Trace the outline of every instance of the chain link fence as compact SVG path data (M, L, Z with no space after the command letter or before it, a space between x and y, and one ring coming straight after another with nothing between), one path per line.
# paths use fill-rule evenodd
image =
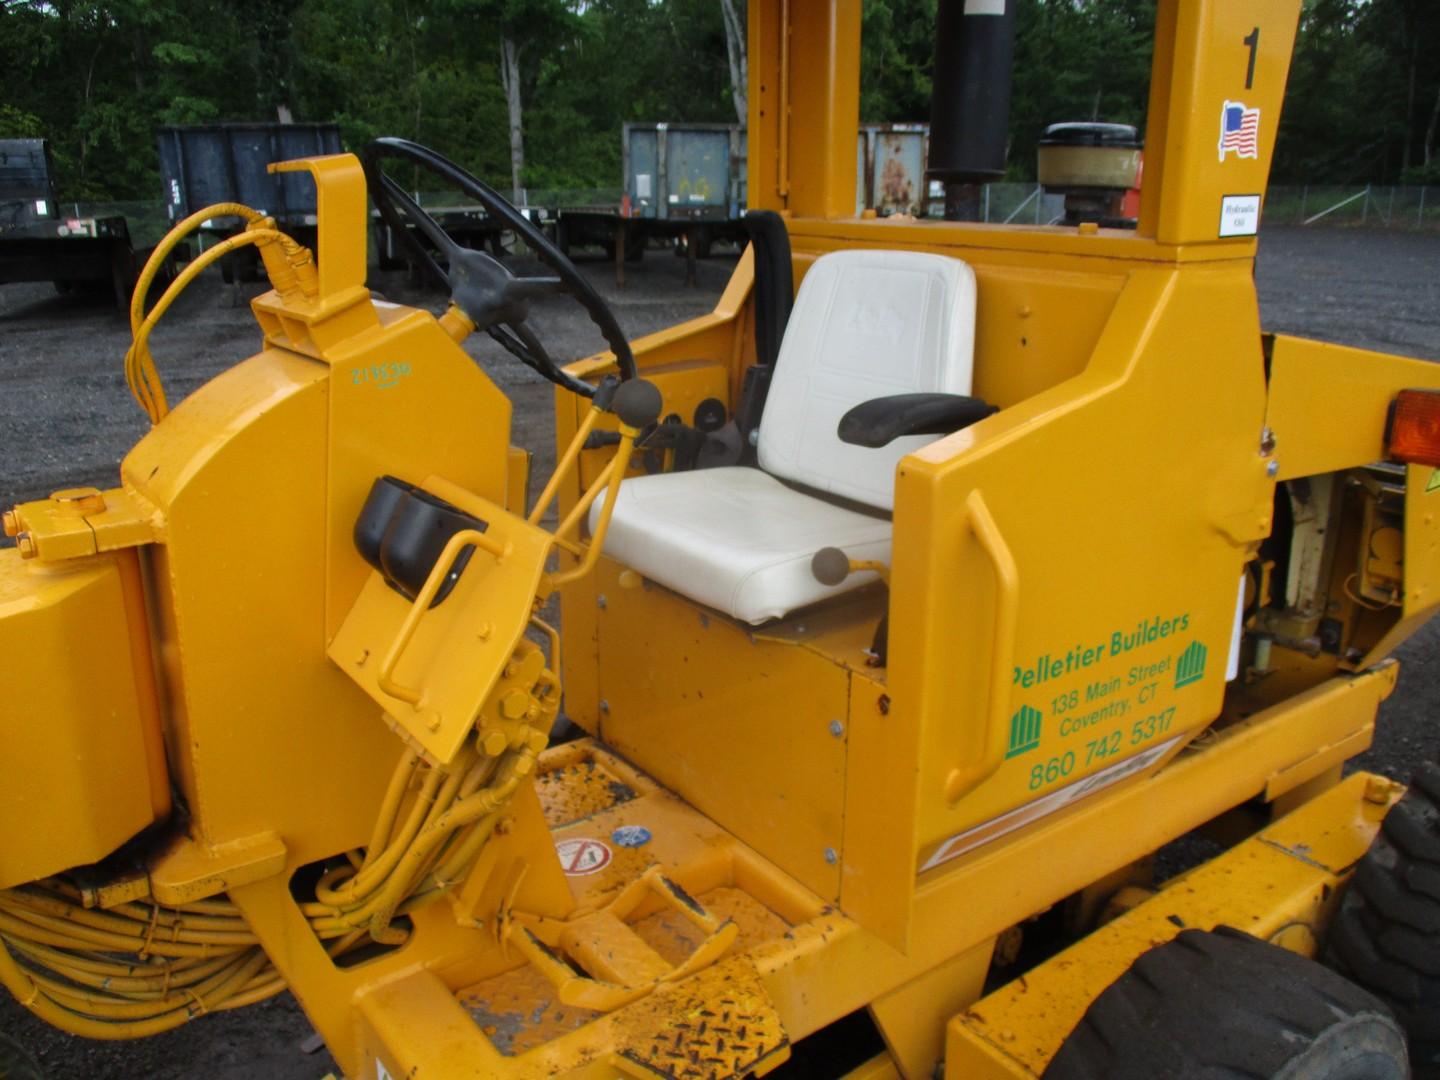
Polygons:
M1314 226L1365 226L1375 228L1440 228L1440 186L1318 185L1271 185L1266 194L1261 225ZM1047 194L1035 183L995 183L984 186L981 201L981 220L992 223L1054 224L1064 216L1063 197Z
M998 182L985 185L981 196L981 221L994 223L1047 225L1058 222L1064 215L1064 196L1047 194L1039 184ZM943 211L943 197L940 204L933 206L932 212Z
M1440 228L1440 186L1322 185L1279 185L1269 187L1262 212L1262 225L1294 225L1319 226L1360 225L1379 228Z

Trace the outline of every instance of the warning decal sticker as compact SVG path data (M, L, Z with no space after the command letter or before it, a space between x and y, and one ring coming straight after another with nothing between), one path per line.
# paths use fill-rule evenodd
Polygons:
M588 838L575 838L557 841L556 849L562 868L568 876L583 876L598 872L611 863L612 855L611 849L602 841Z

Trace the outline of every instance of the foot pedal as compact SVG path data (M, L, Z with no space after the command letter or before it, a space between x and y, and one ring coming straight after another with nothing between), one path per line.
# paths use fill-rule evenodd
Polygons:
M719 920L656 866L631 883L603 908L566 921L518 917L504 926L504 937L555 987L559 1000L564 1004L608 1013L632 1003L665 984L681 981L715 963L728 951L738 935L738 927L731 919ZM708 935L682 964L671 967L635 934L624 921L648 898L657 895Z
M642 1078L727 1080L747 1076L763 1076L790 1059L789 1037L752 961L740 955L718 962L679 983L672 984L629 1006L625 1011L626 1027L637 1032L616 1055L616 1064Z

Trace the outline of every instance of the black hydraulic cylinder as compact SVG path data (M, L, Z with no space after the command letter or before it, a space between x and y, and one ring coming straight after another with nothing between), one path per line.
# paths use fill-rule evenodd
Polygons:
M1017 0L940 0L938 5L932 98L929 175L948 184L973 184L998 179L1005 174L1012 82Z

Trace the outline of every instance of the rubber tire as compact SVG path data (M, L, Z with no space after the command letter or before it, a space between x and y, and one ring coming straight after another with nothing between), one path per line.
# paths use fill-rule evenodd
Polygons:
M1211 932L1187 929L1174 939L1145 953L1093 1002L1043 1074L1046 1080L1401 1080L1410 1076L1403 1031L1379 999L1318 963L1227 927Z
M1440 765L1429 761L1418 768L1407 793L1389 810L1371 847L1363 857L1329 929L1325 961L1386 1002L1409 1033L1412 1063L1428 1070L1440 1069Z
M35 1060L21 1045L3 1032L0 1032L0 1080L44 1080L39 1064Z

